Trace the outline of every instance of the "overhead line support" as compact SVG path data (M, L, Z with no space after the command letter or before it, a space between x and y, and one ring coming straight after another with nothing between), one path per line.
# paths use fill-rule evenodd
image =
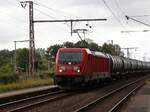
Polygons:
M34 22L34 17L33 12L34 14L33 9L33 1L20 1L22 7L25 8L28 2L29 6L29 41L30 39L29 44L29 75L33 75L34 74L34 70L35 56L35 48L34 33L34 25L33 20Z
M138 49L138 47L130 47L128 48L121 48L121 49L127 50L127 58L130 58L130 54L129 50L133 49L137 50L135 49Z
M150 27L150 25L141 21L138 20L128 16L125 16L127 20L131 19L132 20L142 24L147 26Z
M71 35L72 37L73 29L73 22L77 22L86 21L106 21L108 19L69 19L67 20L34 20L33 23L39 23L52 22L70 22L71 26Z
M20 1L22 7L25 8L28 2L29 6L29 37L30 35L29 39L30 37L29 46L29 74L31 74L31 76L34 72L35 55L35 49L34 34L34 23L38 23L53 22L70 22L71 24L71 35L72 37L73 29L73 22L86 21L105 21L108 19L76 19L60 20L34 20L33 13L34 13L33 10L33 1Z
M37 23L44 22L72 22L70 21L74 22L85 21L106 21L108 19L69 19L67 20L34 20L34 24L35 23L39 22Z

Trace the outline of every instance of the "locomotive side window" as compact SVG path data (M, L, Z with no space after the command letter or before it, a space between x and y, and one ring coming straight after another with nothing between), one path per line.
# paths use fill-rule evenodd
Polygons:
M59 58L58 62L61 64L80 64L82 60L82 53L80 52L61 52L59 56Z

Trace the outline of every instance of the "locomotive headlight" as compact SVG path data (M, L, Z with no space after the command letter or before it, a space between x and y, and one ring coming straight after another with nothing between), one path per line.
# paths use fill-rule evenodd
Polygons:
M80 67L76 66L72 68L74 69L74 71L80 72Z
M59 69L59 72L62 72L62 69Z
M61 72L65 71L66 67L65 69L65 66L60 66L59 68L59 72Z
M80 71L81 70L77 70L78 74Z

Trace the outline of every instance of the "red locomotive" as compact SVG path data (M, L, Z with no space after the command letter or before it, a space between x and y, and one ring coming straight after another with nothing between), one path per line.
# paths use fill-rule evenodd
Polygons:
M94 81L99 81L107 78L118 77L131 73L142 72L149 72L150 70L150 63L146 62L139 61L137 60L129 59L117 56L113 56L108 54L105 54L101 52L95 52L85 48L60 48L57 53L56 59L55 72L55 83L61 86L68 86L84 84Z

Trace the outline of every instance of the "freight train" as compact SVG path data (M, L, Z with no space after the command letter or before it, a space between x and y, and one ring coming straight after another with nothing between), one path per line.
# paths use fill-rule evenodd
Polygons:
M106 53L92 51L86 48L60 48L57 53L55 63L55 83L63 87L70 87L76 85L80 85L87 84L94 81L94 82L109 79L121 77L123 76L136 74L141 73L145 73L150 72L150 62L145 62L133 59L117 56L113 56L109 54L104 54Z

